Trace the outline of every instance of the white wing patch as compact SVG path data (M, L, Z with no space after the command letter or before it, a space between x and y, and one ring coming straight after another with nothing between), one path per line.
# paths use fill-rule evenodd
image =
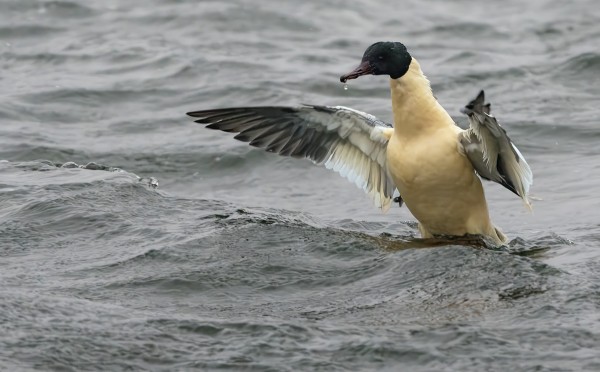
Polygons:
M512 147L516 153L519 158L518 167L516 167L515 172L522 181L525 194L528 194L531 187L533 183L533 174L530 167L521 153L515 145L511 143Z
M341 176L346 178L357 186L365 191L373 200L377 207L387 211L391 204L391 196L395 188L390 178L387 174L387 170L385 154L385 147L380 146L381 142L379 144L372 141L370 137L362 133L352 133L349 137L347 142L343 142L335 146L330 156L324 164L326 168L339 172Z

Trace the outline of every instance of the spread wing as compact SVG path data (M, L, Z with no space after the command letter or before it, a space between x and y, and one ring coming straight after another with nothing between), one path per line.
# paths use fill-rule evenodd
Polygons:
M297 107L255 107L227 108L189 112L188 115L197 118L196 123L207 124L207 128L238 133L234 138L273 153L298 158L306 158L335 171L357 185L373 198L375 205L385 210L389 208L395 189L393 182L387 172L386 157L386 145L393 131L392 126L368 114L345 107L315 106L308 105Z
M461 133L460 140L466 155L477 172L482 178L497 182L521 197L527 206L532 208L527 195L533 182L533 177L531 169L520 152L510 139L505 131L490 113L490 104L484 104L484 93L482 90L477 97L460 111L468 115L470 128Z

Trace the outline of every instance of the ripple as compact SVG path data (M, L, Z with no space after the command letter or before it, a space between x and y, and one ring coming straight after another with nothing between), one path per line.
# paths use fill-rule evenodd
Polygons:
M559 66L560 73L570 76L578 76L582 78L588 77L595 76L600 72L600 54L596 53L588 52L590 53L583 53L570 58Z
M306 19L302 19L286 14L269 10L265 10L258 7L247 8L247 7L232 8L226 12L208 12L202 15L204 19L210 19L215 26L215 29L226 32L242 31L248 27L249 23L252 23L254 19L270 19L269 23L265 24L266 30L271 29L277 29L283 26L287 30L295 32L305 32L310 31L315 32L319 28L312 22L310 22Z
M48 104L52 102L57 103L61 103L67 101L80 105L90 107L97 107L106 104L125 102L133 99L141 94L163 96L173 95L177 92L169 89L148 90L118 89L97 89L75 88L59 88L49 90L44 92L40 92L22 95L21 99L25 102L33 104Z
M8 26L0 27L0 39L6 39L11 41L15 39L24 38L34 38L43 35L55 34L64 31L64 29L59 27L55 27L36 25L17 25L13 26Z
M598 282L597 163L599 132L597 126L598 25L592 0L566 4L550 0L512 1L495 8L482 3L413 1L396 14L384 0L356 2L278 2L274 0L217 2L165 1L93 3L72 0L0 1L0 66L5 89L0 107L0 160L0 196L0 370L270 370L277 371L394 370L426 371L537 370L598 370L600 289ZM545 196L533 215L516 219L512 200L490 198L503 227L520 235L503 248L490 248L478 239L419 239L416 223L406 208L392 208L386 216L371 208L360 191L311 164L273 157L193 124L183 116L189 110L214 107L306 103L343 104L390 119L390 100L384 77L363 78L344 91L336 76L357 64L366 45L381 39L403 40L430 77L439 101L456 112L479 86L490 92L500 121L521 143L534 169L538 194Z
M472 38L481 38L504 39L509 36L505 33L500 31L490 23L468 22L452 22L454 23L438 24L429 28L419 29L411 31L410 34L417 36L424 34L438 33L444 35L452 35L453 38L459 38L463 37ZM392 25L397 21L391 21L387 23Z
M98 13L92 8L76 2L66 1L44 1L38 8L38 13L53 17L62 18L85 18L93 16Z
M556 234L552 234L529 240L528 241L521 238L514 238L504 249L512 254L534 258L543 258L547 252L556 247L561 247L567 245L573 245L573 242Z

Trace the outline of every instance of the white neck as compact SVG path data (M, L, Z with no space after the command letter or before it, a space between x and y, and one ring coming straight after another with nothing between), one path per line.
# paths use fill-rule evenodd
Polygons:
M400 78L396 79L390 79L390 85L394 118L394 122L395 134L404 137L423 134L431 130L450 125L454 125L454 123L448 114L438 102L433 95L429 81L423 73L417 60L413 58L406 74Z

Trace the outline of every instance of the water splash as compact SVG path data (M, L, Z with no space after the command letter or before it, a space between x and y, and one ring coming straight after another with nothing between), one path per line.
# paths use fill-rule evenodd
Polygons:
M348 90L348 85L346 82L343 87L344 90Z
M72 161L70 161L63 163L56 163L46 160L38 160L37 162L51 167L62 168L81 169L114 172L126 172L120 168L104 165L93 162L90 162L84 165L82 164L78 164ZM159 184L158 180L154 177L141 177L131 172L127 172L137 177L138 181L143 183L149 187L154 189L158 188Z

